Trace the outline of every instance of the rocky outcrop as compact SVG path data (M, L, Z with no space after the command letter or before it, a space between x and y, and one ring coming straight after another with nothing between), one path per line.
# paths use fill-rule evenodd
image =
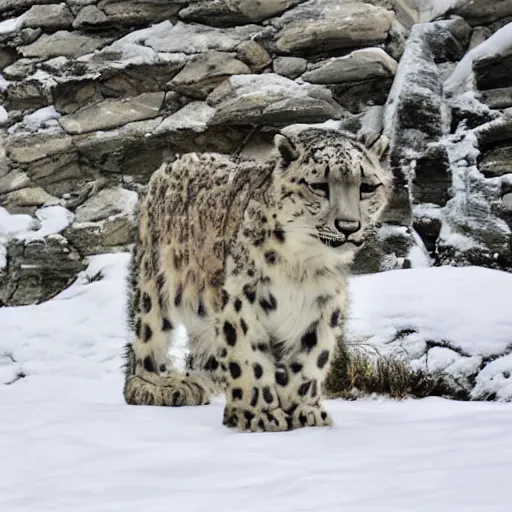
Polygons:
M375 0L343 2L336 0L219 0L211 1L169 0L0 0L0 221L0 293L4 304L37 302L55 294L79 271L87 255L126 249L133 237L133 206L152 172L165 160L185 151L218 151L244 158L267 158L273 134L295 124L324 124L325 128L350 130L371 144L383 130L392 139L390 161L395 178L394 194L382 226L354 269L360 273L443 263L459 264L474 263L510 269L511 185L509 164L512 133L506 110L512 103L509 47L494 53L485 50L487 41L503 38L510 2L458 2L456 7L415 0ZM37 222L58 210L66 222L46 223L45 231L27 239L27 226L12 231L22 215ZM54 268L62 268L62 279L43 277L52 260ZM36 257L31 244L42 244L40 266L29 259ZM24 277L25 259L34 277ZM30 283L22 292L21 280Z

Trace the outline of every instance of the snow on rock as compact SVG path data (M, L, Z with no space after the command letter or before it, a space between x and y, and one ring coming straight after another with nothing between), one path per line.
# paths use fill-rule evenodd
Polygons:
M0 92L4 92L8 87L10 83L9 81L5 79L5 78L1 73L0 76Z
M21 232L28 232L38 228L38 224L36 220L29 215L23 214L11 214L4 208L0 206L0 236L8 237L9 236L13 236Z
M18 134L36 132L43 129L52 129L57 132L61 130L57 121L62 115L54 109L56 108L52 105L47 107L44 107L24 116L22 121L9 128L8 132Z
M77 208L75 220L78 222L93 222L109 218L126 217L133 221L134 212L138 199L138 193L119 186L114 188L101 190L98 194L90 198Z
M40 223L35 219L29 215L21 214L11 214L4 208L0 206L0 271L7 266L7 244L10 239L21 233L30 233L40 228Z
M60 205L49 205L37 210L34 218L28 215L11 215L0 207L0 306L15 306L34 303L38 301L52 298L60 291L68 286L74 278L84 267L80 256L76 251L60 233L72 222L74 215Z
M8 119L8 114L7 112L3 106L0 106L0 124L5 123Z
M478 147L476 135L462 126L454 135L446 139L445 143L448 151L452 181L451 191L452 197L443 209L443 224L438 245L442 263L465 262L467 257L472 261L480 261L488 266L492 266L493 261L502 255L506 260L509 253L510 228L506 222L495 213L501 210L501 179L486 179L476 165L480 153ZM467 256L476 248L475 256Z
M512 396L512 353L489 362L477 375L473 395L477 397L485 397L489 399L505 400L510 401Z
M397 357L409 362L414 367L429 371L445 370L457 377L476 377L477 384L472 391L472 398L481 399L490 396L505 400L512 401L512 335L512 317L509 312L512 301L512 274L478 267L457 268L453 267L390 271L370 276L354 277L351 283L353 301L347 331L347 338L354 343L363 342L383 355ZM497 377L500 370L502 375Z
M29 242L43 238L50 235L59 233L72 223L74 218L74 214L65 208L59 205L52 206L48 206L37 210L35 214L40 223L40 228L35 231L24 231L16 235L16 238L22 239Z
M418 22L423 23L428 22L442 15L462 1L460 0L404 0L406 4L418 11Z
M29 215L23 214L11 214L4 208L0 207L0 270L6 266L6 248L8 241L15 238L24 241L28 243L32 241L42 239L47 236L61 232L72 222L74 215L62 206L56 205L44 207L36 211L35 218Z
M21 29L23 25L23 21L24 15L22 15L16 18L7 19L0 22L0 35L9 35L14 33Z
M207 99L208 104L214 107L216 111L212 120L212 124L236 124L261 123L270 124L277 123L282 126L285 119L295 123L308 122L321 122L333 119L343 118L346 114L343 108L333 100L332 93L321 86L304 83L300 84L292 80L273 73L262 74L264 75L250 74L232 76L212 92Z
M478 59L484 57L495 56L512 49L512 23L509 23L496 32L488 39L468 52L458 64L453 72L444 83L445 92L452 93L464 85L467 80L472 77L473 62Z
M129 44L127 51L134 52L134 44L140 46L147 47L157 52L193 54L207 51L211 49L228 52L233 51L238 44L261 31L260 27L250 25L228 29L220 29L206 26L186 24L180 21L174 25L167 20L147 28L132 32L115 42L108 48L113 51L122 49Z

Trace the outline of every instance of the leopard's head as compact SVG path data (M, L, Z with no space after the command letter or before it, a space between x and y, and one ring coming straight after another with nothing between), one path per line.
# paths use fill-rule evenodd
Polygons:
M349 134L337 131L314 128L308 128L291 137L276 134L275 143L280 157L275 172L276 198L285 231L307 237L308 245L322 244L349 263L373 230L390 197L392 181L391 172L381 163L390 141L382 135L371 147L367 147Z

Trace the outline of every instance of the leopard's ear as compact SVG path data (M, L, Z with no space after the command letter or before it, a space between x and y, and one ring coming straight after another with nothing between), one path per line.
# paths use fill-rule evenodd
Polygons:
M281 134L277 134L274 138L274 143L281 156L286 166L298 158L299 154L293 143L288 138Z

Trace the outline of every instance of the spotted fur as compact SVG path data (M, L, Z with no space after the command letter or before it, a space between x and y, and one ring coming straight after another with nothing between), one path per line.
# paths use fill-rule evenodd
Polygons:
M248 163L236 164L220 154L186 154L172 163L162 165L152 176L138 215L138 228L129 283L130 291L129 317L136 339L127 347L124 395L127 403L142 405L197 405L206 404L219 385L227 394L223 423L236 429L251 431L278 431L307 426L331 425L331 419L321 404L321 390L347 309L347 274L351 261L374 226L386 204L391 186L390 174L380 163L386 143L382 137L370 150L344 133L308 128L290 138L276 136L276 158L266 164ZM182 370L169 355L175 327L184 323L189 337L188 369Z

